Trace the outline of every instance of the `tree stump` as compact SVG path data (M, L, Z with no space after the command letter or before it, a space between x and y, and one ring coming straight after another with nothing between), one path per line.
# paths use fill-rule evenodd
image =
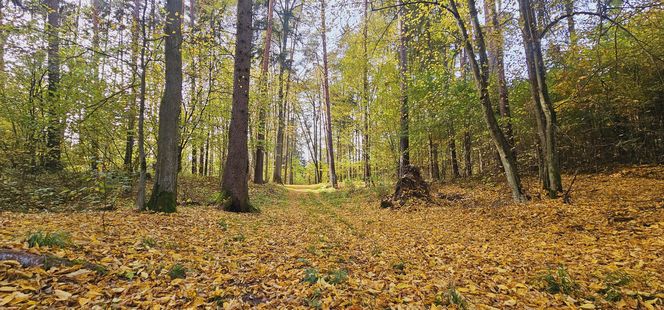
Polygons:
M428 204L433 202L430 192L429 186L426 181L422 178L419 167L409 165L404 168L404 172L402 177L398 181L395 187L395 192L391 195L381 200L381 208L395 208L402 207L410 201L416 200Z

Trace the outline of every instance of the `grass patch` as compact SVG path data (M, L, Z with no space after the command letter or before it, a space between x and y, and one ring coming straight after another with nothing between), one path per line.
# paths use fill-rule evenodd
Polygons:
M156 246L157 245L157 241L154 238L150 237L144 237L141 241L141 245L147 248L152 248Z
M229 225L224 219L220 219L217 223L217 226L223 231L227 231L229 226Z
M631 277L625 272L621 270L617 270L608 273L604 280L605 288L599 290L598 292L606 301L613 302L617 302L621 300L623 296L621 292L620 287L628 284L631 282Z
M348 274L347 270L340 269L329 272L325 278L325 281L329 283L334 285L339 284L345 282L348 278Z
M243 234L239 234L232 237L233 242L234 241L237 242L241 242L246 240L246 238Z
M178 263L174 265L170 268L168 273L171 279L175 279L179 278L182 279L186 278L186 268L182 265Z
M545 290L552 294L556 294L560 293L569 295L575 292L578 288L578 286L573 280L564 266L560 265L555 271L550 269L547 272L542 278L545 284Z
M306 304L310 307L316 309L321 309L322 307L322 303L320 298L322 294L321 293L320 289L315 289L306 299Z
M46 246L63 248L71 245L71 237L69 233L61 231L49 232L45 232L41 231L32 232L27 236L25 241L27 242L29 247L42 246Z

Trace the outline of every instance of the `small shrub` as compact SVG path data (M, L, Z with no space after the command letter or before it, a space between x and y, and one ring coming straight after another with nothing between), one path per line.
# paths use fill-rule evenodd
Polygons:
M393 265L393 269L398 273L402 274L405 273L405 264L402 260L402 262L397 263Z
M322 309L322 304L320 299L321 295L321 291L319 289L315 289L313 293L307 297L306 301L308 306L312 308L318 309Z
M302 282L306 282L312 284L318 282L319 276L319 275L318 271L314 268L306 268L305 271L305 275L302 280Z
M326 279L325 277L326 282L327 282L334 285L342 283L346 281L348 277L348 274L346 270L340 269L339 270L335 270L327 274Z
M174 279L179 278L184 279L186 276L186 268L182 265L178 263L178 264L173 265L169 270L169 275L171 279Z
M577 289L577 285L572 279L567 271L562 265L557 268L555 272L549 269L543 277L543 279L546 285L546 291L552 294L562 293L565 294L571 294Z
M617 270L607 274L604 280L606 287L598 291L606 301L612 302L616 302L622 300L622 294L619 287L628 284L631 280L628 274L621 270Z
M468 308L467 302L463 296L458 292L454 286L451 286L444 294L440 294L435 298L434 304L442 306L456 305L457 308L464 310Z
M229 226L227 222L223 219L220 219L217 223L218 227L222 230L226 232Z
M40 246L47 246L63 248L71 245L71 239L69 233L61 231L51 232L36 231L29 234L25 241L27 242L29 247Z
M152 248L156 246L157 245L157 241L154 238L150 237L144 237L141 241L141 245L147 248Z

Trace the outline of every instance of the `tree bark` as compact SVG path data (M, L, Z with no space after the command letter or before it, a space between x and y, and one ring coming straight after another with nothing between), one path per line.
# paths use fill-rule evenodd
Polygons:
M328 159L329 171L329 177L331 185L335 188L338 188L334 154L331 121L331 107L329 89L328 58L327 59L326 16L326 5L325 0L321 0L321 14L322 36L323 58L323 87L326 110L326 135Z
M433 181L437 181L440 180L440 171L438 163L438 143L433 141L433 135L429 133L428 137L429 141L430 157L429 155L430 165L430 176Z
M363 56L364 60L363 65L363 86L362 95L364 106L363 104L364 119L363 117L364 124L363 139L362 144L363 148L362 152L364 161L364 180L366 185L371 184L371 175L370 152L369 123L369 79L368 75L369 67L368 42L368 25L369 21L368 16L368 12L369 0L364 0L364 13L363 36Z
M402 1L398 0L398 5L401 6L398 10L399 34L399 51L400 105L400 129L399 148L400 156L398 177L400 178L403 174L404 168L410 164L409 147L409 117L408 94L408 81L407 46L408 42L407 35L407 27L405 21L405 15L403 11L404 7Z
M47 62L48 90L48 99L49 101L47 110L48 118L48 124L46 130L46 155L44 161L45 168L49 171L60 171L63 167L61 161L62 128L61 111L59 111L59 99L57 94L60 80L60 57L59 52L60 46L59 42L60 18L60 0L47 0L47 22L46 27L48 39Z
M261 70L259 85L261 93L260 100L257 140L257 142L254 165L254 183L261 184L265 182L263 178L263 170L265 158L265 141L266 119L267 118L266 107L269 101L268 86L268 77L269 61L272 37L273 23L273 14L274 0L268 0L268 6L267 25L262 57Z
M159 111L159 125L157 147L157 157L154 186L148 205L149 210L161 212L176 212L177 178L181 150L179 150L179 118L182 101L182 57L180 48L182 43L181 22L183 11L182 0L167 0L166 5L167 16L164 30L167 35L165 39L165 88Z
M234 73L231 119L229 131L228 153L233 155L227 157L223 173L221 188L222 194L228 198L227 202L222 206L224 210L234 212L250 212L254 210L249 203L247 175L249 167L247 142L248 126L248 112L250 77L251 62L252 18L252 0L238 0L237 9L237 16Z
M558 193L562 193L562 185L560 173L556 136L557 126L556 114L549 96L546 80L546 69L542 54L538 28L533 9L532 4L529 0L519 0L519 8L521 14L524 38L524 44L526 44L526 59L530 58L529 63L529 68L533 71L530 75L531 81L531 85L537 85L536 91L532 91L534 103L539 104L539 110L536 116L540 117L538 124L540 127L540 135L543 135L543 141L542 145L544 162L546 167L547 181L549 182L545 184L551 198L557 197Z
M464 168L465 176L468 177L472 176L472 144L471 146L472 141L470 132L467 129L464 133L463 140L464 162Z
M137 210L141 211L145 209L145 200L146 178L147 167L145 151L144 124L146 96L146 71L147 65L146 56L146 52L148 45L145 21L145 11L147 8L147 3L143 9L143 16L141 22L141 28L142 42L140 54L140 79L139 102L138 129L138 139L139 165L139 179L137 192L136 207ZM135 5L139 6L141 0L135 0Z
M450 0L450 9L456 20L461 35L464 42L464 47L470 61L471 69L476 83L485 121L495 147L499 154L508 183L512 191L512 197L517 202L525 202L526 198L522 191L521 183L517 168L517 162L511 151L510 145L499 125L493 111L491 101L488 90L488 60L482 31L479 22L477 8L474 0L468 0L468 5L473 26L475 30L475 42L478 49L479 57L479 63L476 58L473 46L465 24L458 11L455 0Z

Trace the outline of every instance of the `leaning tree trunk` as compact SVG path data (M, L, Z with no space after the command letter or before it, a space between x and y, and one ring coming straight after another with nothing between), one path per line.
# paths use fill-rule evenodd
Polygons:
M266 119L267 117L266 106L269 101L270 103L268 91L268 79L269 59L271 46L273 22L273 14L274 0L268 0L268 9L266 34L264 44L261 67L261 72L259 84L261 95L259 99L259 114L256 153L254 163L254 183L259 184L264 183L263 174L263 170L265 158L265 141Z
M326 135L329 170L329 176L330 182L334 188L338 188L334 154L331 123L331 107L329 89L329 82L328 63L327 54L326 29L325 9L326 7L325 0L321 0L321 13L322 35L323 59L323 84L324 97L326 108Z
M222 194L228 199L222 206L224 210L234 212L249 212L253 210L249 203L247 178L249 166L248 159L247 137L248 131L248 112L250 77L251 60L252 20L252 0L238 0L237 9L237 16L234 73L231 119L229 131L228 154L224 168L221 187Z
M62 130L61 111L59 111L59 102L57 94L60 80L59 30L60 28L60 0L48 0L47 5L48 9L47 22L46 26L48 39L47 64L48 88L48 99L49 101L47 110L48 120L48 124L46 130L46 144L47 150L44 162L45 168L50 171L57 171L62 169L61 156Z
M167 35L165 41L165 88L159 111L159 126L157 146L157 158L154 187L147 208L154 211L163 212L176 212L177 187L177 176L179 168L179 158L181 153L179 149L179 118L182 101L182 60L181 49L182 36L181 29L182 7L182 0L167 0L166 4L167 18L165 25L165 31Z
M522 191L521 182L518 173L516 158L512 154L510 145L499 125L494 113L491 102L488 89L488 59L482 31L479 23L478 14L474 0L468 0L468 5L471 17L471 21L475 30L475 42L477 46L479 54L479 63L476 58L474 48L469 35L465 24L458 11L455 0L449 0L450 8L457 22L458 27L464 43L464 47L469 57L472 72L477 85L478 93L486 124L493 142L499 154L508 183L512 191L513 199L517 202L522 202L527 200Z

